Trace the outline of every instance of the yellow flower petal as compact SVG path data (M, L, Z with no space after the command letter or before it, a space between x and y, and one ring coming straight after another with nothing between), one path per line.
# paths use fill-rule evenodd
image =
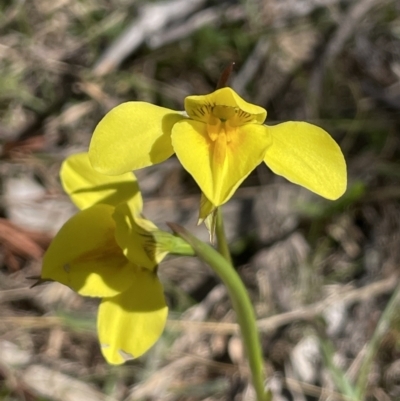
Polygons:
M164 329L168 313L168 309L165 303L162 286L156 275L149 271L144 270L135 275L134 283L127 291L113 298L105 298L100 305L98 313L98 331L102 352L108 363L113 364L121 364L130 359L139 357L147 351L160 337Z
M267 150L264 161L273 172L284 177L294 183L302 186L328 199L334 200L338 198L345 192L347 184L346 164L342 152L337 144L326 131L319 127L305 122L288 122L268 127L268 132L272 138L272 143Z
M207 132L207 125L201 122L190 120L183 120L174 125L172 133L172 141L176 154L184 168L190 173L211 203L217 207L226 202L232 195L237 188L256 166L262 162L267 147L270 141L267 128L258 124L248 124L237 127L229 134L229 138L221 132L213 142Z
M174 123L185 117L181 113L146 103L142 102L128 102L120 105L111 110L98 124L94 132L89 149L89 157L92 165L98 172L111 175L117 175L162 162L173 154L170 137L172 127Z
M70 287L83 296L108 297L116 295L125 290L132 284L133 276L138 267L126 259L114 238L115 223L112 217L115 208L107 205L95 205L78 213L65 223L53 240L44 256L41 278L55 280Z
M80 153L68 157L63 163L60 172L61 181L64 189L78 208L84 209L98 203L103 203L112 205L116 205L131 199L136 202L138 208L142 209L142 199L136 178L133 173L129 172L118 176L110 176L99 173L92 167L89 161L88 153Z
M158 264L165 257L168 252L158 243L157 237L161 231L150 221L142 217L138 210L134 209L133 205L129 202L117 206L113 217L116 223L116 230L115 237L117 242L128 259L139 266L144 267L150 270L154 270Z
M212 114L213 108L222 118L225 110L229 115L224 119L229 119L232 117L230 112L236 110L238 113L237 117L244 123L256 123L261 124L265 121L267 114L266 110L261 107L251 104L242 99L235 91L228 87L224 87L208 95L194 96L188 96L185 100L185 109L187 113L192 119L206 123L209 122L209 118Z

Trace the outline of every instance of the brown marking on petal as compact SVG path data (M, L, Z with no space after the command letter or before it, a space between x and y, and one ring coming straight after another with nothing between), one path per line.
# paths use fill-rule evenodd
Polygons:
M71 262L85 262L92 261L97 259L101 259L114 256L120 256L126 259L121 249L118 245L115 239L114 234L114 229L110 229L104 236L103 242L98 244L95 249L91 249L84 253L80 255Z
M253 117L251 114L240 109L238 109L237 118L240 122L241 123L237 125L242 125L246 123L249 123L253 121Z

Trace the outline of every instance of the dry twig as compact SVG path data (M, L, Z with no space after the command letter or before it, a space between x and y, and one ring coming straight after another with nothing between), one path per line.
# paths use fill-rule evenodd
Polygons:
M319 302L296 310L258 320L258 326L261 332L271 332L284 325L300 320L312 320L333 304L337 302L341 302L347 305L354 303L363 301L393 291L399 281L397 274L393 276L360 288L334 294ZM236 323L204 322L181 320L168 320L168 326L170 329L184 331L195 331L199 333L213 333L234 334L239 332L239 328Z

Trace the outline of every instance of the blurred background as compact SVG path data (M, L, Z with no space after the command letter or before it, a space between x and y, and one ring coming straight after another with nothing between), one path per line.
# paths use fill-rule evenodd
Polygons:
M28 277L40 274L41 258L53 235L76 210L60 187L58 175L60 164L67 155L87 150L93 129L108 110L126 100L141 100L182 111L184 96L213 92L222 70L232 62L236 62L230 85L248 101L268 109L268 125L290 120L306 120L324 127L340 145L348 162L349 182L347 193L337 202L326 201L274 175L263 165L254 171L223 210L235 263L250 293L259 321L269 385L276 401L350 400L400 400L400 314L396 300L400 254L400 141L400 2L396 0L168 0L164 1L106 0L0 0L0 400L92 401L177 400L251 400L249 374L233 312L225 290L208 267L194 258L168 258L159 269L171 310L166 332L156 346L142 358L119 367L107 366L100 353L95 328L97 300L85 299L56 283L31 288ZM196 226L200 191L173 156L165 163L137 172L145 203L145 214L163 228L167 220L182 224L206 241L206 229Z

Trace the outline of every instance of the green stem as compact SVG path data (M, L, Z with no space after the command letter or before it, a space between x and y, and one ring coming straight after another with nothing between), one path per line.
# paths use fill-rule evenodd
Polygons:
M216 227L215 227L218 246L218 249L221 255L224 256L227 261L232 265L232 261L225 233L223 219L222 215L222 211L220 207L218 207L216 213Z
M182 238L188 242L193 248L198 256L212 268L226 286L241 329L242 338L249 362L254 387L257 397L257 401L270 401L271 395L265 391L264 383L265 379L262 352L256 321L254 310L246 289L238 274L224 256L209 245L204 243L195 237L182 227L178 225L170 223L170 227Z

